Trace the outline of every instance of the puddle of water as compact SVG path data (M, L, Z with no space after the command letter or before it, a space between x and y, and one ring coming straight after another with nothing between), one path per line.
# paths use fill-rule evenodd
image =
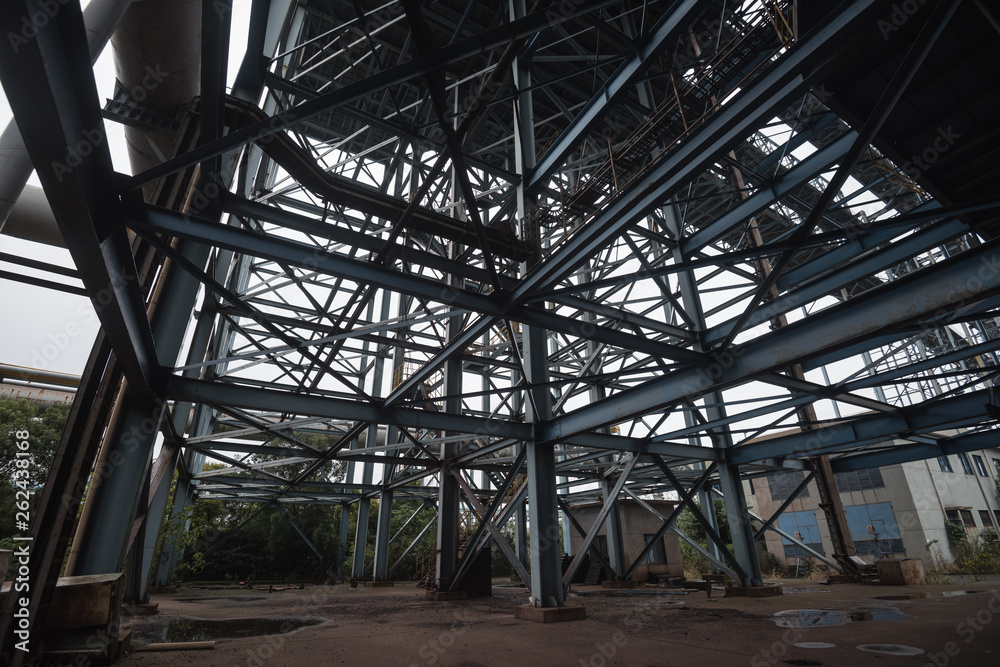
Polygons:
M220 639L253 637L257 636L289 633L303 627L324 623L326 619L314 618L297 618L277 619L255 618L229 619L204 619L188 617L162 617L133 625L132 642L143 645L154 643L202 641Z
M783 593L786 594L809 593L829 593L829 589L804 588L794 587L783 587Z
M266 599L264 596L225 596L223 597L196 597L176 598L175 601L186 602L198 602L211 601L226 600L242 602L247 601L254 601Z
M953 597L982 593L985 591L979 590L964 590L960 591L917 592L913 593L875 596L871 599L886 600L907 600L932 598Z
M914 618L894 610L846 610L842 611L822 610L789 610L776 613L772 618L778 627L793 628L806 628L828 626L834 626L857 622L902 620Z
M812 649L822 649L835 648L837 644L826 642L799 642L792 645L799 648Z
M924 650L916 647L894 644L865 644L855 647L862 651L874 653L901 656L915 656L925 654Z

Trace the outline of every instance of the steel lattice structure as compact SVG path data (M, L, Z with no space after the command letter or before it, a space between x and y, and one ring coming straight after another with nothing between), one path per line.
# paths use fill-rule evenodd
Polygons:
M951 178L969 164L982 171L997 118L996 91L954 75L971 62L995 69L998 36L980 2L931 2L899 24L889 2L854 0L826 11L792 2L586 0L492 3L253 0L246 56L231 91L224 89L230 3L203 3L200 96L178 107L160 108L123 91L101 109L87 61L82 15L68 5L15 54L0 55L0 74L35 165L52 165L106 121L174 134L173 153L132 177L116 174L101 141L69 171L38 170L53 212L103 324L65 437L66 465L49 484L81 485L94 458L119 462L91 493L74 544L76 573L117 571L130 551L147 566L161 516L196 498L342 505L379 500L378 533L357 535L353 575L386 578L392 498L420 498L437 505L438 587L457 588L469 561L508 520L518 523L518 551L507 554L529 585L534 606L556 606L601 524L615 525L615 499L675 491L684 503L720 492L731 519L735 557L716 549L712 560L745 585L760 585L760 570L740 478L783 468L814 470L821 483L837 472L982 448L992 442L999 276L996 267L997 179ZM606 503L566 575L561 571L558 536L577 502ZM76 505L47 503L49 561L35 565L39 582L58 569ZM458 560L458 519L462 505L477 515L478 527ZM2 27L17 25L38 3L28 0L3 6ZM645 558L628 564L609 539L609 566L623 577ZM950 76L953 96L930 111L925 103ZM315 481L335 462L349 462L347 480ZM181 468L177 507L166 508L168 480ZM303 442L309 433L333 436L328 450ZM270 470L304 463L296 479ZM227 469L201 473L205 459L227 463ZM375 563L363 562L369 540L376 542ZM165 438L157 461L151 458L157 433Z

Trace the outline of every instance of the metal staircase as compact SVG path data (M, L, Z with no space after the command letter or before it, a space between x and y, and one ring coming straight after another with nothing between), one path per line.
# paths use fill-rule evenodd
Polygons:
M751 75L761 62L765 62L788 44L792 38L786 19L776 20L770 9L763 7L723 24L720 43L709 58L698 56L684 75L678 77L675 72L676 64L661 58L660 67L670 74L673 92L637 127L616 147L608 146L608 159L591 171L588 178L562 202L566 215L586 215L597 201L639 177L652 156L680 142L693 129L717 110L722 99Z

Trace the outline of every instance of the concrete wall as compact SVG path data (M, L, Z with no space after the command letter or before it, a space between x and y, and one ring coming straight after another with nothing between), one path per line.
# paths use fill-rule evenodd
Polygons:
M941 471L937 459L910 462L880 468L886 487L840 494L844 507L887 502L891 504L906 554L897 557L928 559L935 556L950 561L953 557L949 548L945 526L945 508L970 508L979 531L984 527L979 510L989 510L996 523L995 510L1000 509L995 484L997 473L992 459L1000 459L1000 447L967 453L973 468L973 475L965 474L956 455L949 456L953 472ZM744 489L752 512L766 519L770 517L782 501L771 500L767 478L757 478L753 480L754 493L750 494L750 484L744 481ZM818 506L818 493L814 482L809 485L809 497L795 499L786 512L814 511L826 554L831 556L832 544L824 515ZM780 536L769 530L765 537L767 549L788 567L794 565L794 559L785 559ZM987 470L987 476L983 478L975 468L973 454L982 457Z
M996 472L992 459L1000 459L1000 448L967 453L972 466L974 454L982 457L987 469L987 476L983 478L973 466L973 475L965 474L956 455L949 457L953 472L942 471L936 458L902 465L918 508L914 520L918 523L923 541L919 548L926 554L925 546L933 540L938 541L931 547L932 551L938 549L941 556L946 559L952 558L947 539L944 509L957 508L971 509L977 528L971 535L976 536L984 527L979 511L989 510L996 525L995 510L1000 509L996 494Z
M618 509L622 524L624 560L626 568L636 559L645 546L644 535L656 533L662 525L662 520L650 513L634 501L625 499L618 502ZM672 576L683 576L683 567L679 539L676 534L669 532L664 536L664 549L667 561L666 568L653 566L658 571L664 570ZM572 508L573 515L587 530L591 528L602 506L599 502L583 505L579 505ZM677 504L671 501L651 500L646 502L664 516L668 516ZM630 579L638 581L648 581L650 576L650 566L644 562ZM573 553L577 553L583 538L573 529L571 542ZM606 521L597 534L606 536Z

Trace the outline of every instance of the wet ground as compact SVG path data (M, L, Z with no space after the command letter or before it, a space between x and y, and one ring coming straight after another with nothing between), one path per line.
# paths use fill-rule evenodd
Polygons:
M325 623L327 619L319 618L251 618L209 619L187 616L173 616L160 614L144 622L133 625L132 644L136 646L146 646L152 643L196 642L208 640L256 637L291 633L303 627Z
M135 652L119 663L131 666L195 666L404 665L643 665L780 665L1000 665L1000 580L969 585L897 587L845 584L826 586L800 581L786 582L797 593L767 598L721 598L718 592L658 595L645 591L630 596L625 590L606 595L597 587L574 587L569 604L586 607L587 619L571 623L539 624L514 619L513 608L528 601L525 588L495 587L493 598L448 602L427 602L423 590L408 582L389 588L351 590L343 585L284 591L263 595L261 591L187 591L153 598L159 603L160 616L130 619L136 626L192 617L205 620L238 619L219 627L288 630L280 634L218 640L214 649L205 651ZM326 622L292 629L289 619Z

